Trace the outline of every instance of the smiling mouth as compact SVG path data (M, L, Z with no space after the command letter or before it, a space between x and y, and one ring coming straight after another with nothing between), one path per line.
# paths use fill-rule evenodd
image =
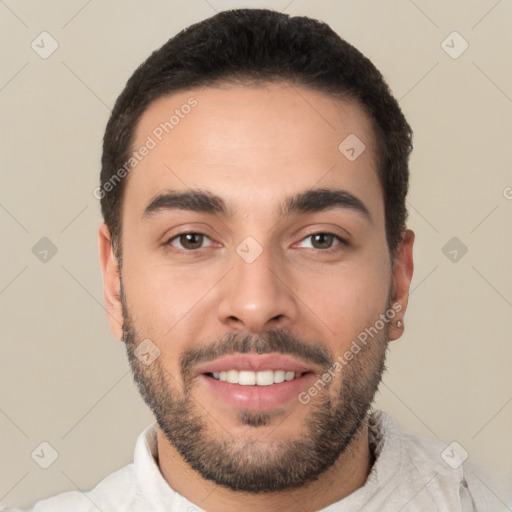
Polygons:
M279 409L287 405L292 406L300 392L307 388L316 377L317 368L309 363L287 354L275 353L258 354L252 353L231 353L198 366L195 373L208 396L212 407L224 408L226 404L238 410L242 409L254 411L266 411Z
M209 373L205 373L205 375L214 379L231 384L236 384L244 386L268 386L294 380L309 372L297 372L282 370L283 369L273 370L254 371L230 369L231 370Z

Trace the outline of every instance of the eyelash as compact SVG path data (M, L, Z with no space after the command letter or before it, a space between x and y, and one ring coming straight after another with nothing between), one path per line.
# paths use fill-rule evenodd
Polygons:
M318 231L309 234L302 238L301 242L307 239L317 235L329 235L334 237L340 242L339 245L348 246L348 242L336 233L329 231ZM196 231L186 231L175 235L167 241L164 245L165 247L172 246L172 242L177 239L183 236L192 234L197 235L203 236L211 240L209 236L204 233ZM196 253L202 249L206 249L205 247L201 247L196 249L181 249L173 248L178 251L184 253ZM337 246L326 248L328 249L315 249L323 252L330 252L336 250Z

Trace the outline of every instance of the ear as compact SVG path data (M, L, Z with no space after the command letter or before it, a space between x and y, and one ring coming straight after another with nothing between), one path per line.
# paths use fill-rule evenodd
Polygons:
M123 337L123 325L122 306L120 296L120 275L117 260L114 253L109 229L106 224L102 224L99 229L99 254L103 277L104 297L107 314L112 334L121 341Z
M397 248L393 262L393 284L392 288L393 292L392 306L396 313L395 317L389 331L389 340L391 341L399 338L404 331L404 317L407 306L411 279L413 274L413 246L415 235L412 230L405 230L402 234L402 240ZM401 325L397 324L400 320Z

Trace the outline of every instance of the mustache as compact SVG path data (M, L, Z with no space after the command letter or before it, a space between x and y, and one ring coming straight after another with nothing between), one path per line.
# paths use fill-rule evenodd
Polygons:
M262 354L276 352L293 356L307 363L313 363L320 366L326 370L334 364L334 358L330 350L320 342L306 343L298 339L285 330L279 329L265 332L257 336L246 333L229 333L221 339L201 347L191 347L185 350L180 360L180 368L183 376L189 374L194 366L214 360L225 355L237 353L249 353Z

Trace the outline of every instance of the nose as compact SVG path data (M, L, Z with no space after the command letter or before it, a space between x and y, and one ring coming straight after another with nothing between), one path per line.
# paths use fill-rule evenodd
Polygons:
M291 277L284 267L279 265L277 259L272 257L270 250L265 249L253 262L249 263L235 253L233 260L233 267L219 285L220 299L218 309L219 320L229 328L258 334L270 329L291 327L297 319L298 313L298 307L297 298L292 290Z

